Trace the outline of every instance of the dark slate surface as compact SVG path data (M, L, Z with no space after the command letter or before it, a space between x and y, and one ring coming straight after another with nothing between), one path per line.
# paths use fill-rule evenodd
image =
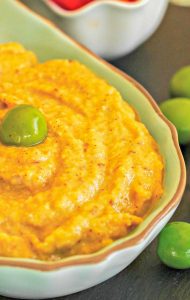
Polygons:
M179 68L190 63L190 8L184 8L170 5L166 16L161 26L149 41L145 43L130 55L110 62L135 78L144 85L158 102L168 98L168 82L172 74ZM156 239L129 267L113 278L91 289L69 296L61 298L67 300L164 300L190 300L190 270L182 271L172 270L162 265L156 255ZM182 148L186 162L188 175L186 191L179 207L172 220L190 221L190 187L189 183L190 161L190 146ZM59 19L55 17L53 13L48 10L40 0L21 0L26 4L39 13L51 19L60 26Z

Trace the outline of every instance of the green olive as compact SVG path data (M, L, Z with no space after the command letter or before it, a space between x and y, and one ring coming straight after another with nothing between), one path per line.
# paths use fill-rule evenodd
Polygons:
M190 98L190 66L187 66L182 68L177 72L175 73L170 82L170 91L172 96L177 97L186 97Z
M181 222L174 222L167 225L164 228L161 232L158 239L157 253L161 261L168 266L177 269L185 269L190 268L190 225L189 223Z
M40 111L36 108L30 105L19 105L14 108L8 111L8 112L3 119L0 128L0 139L2 143L6 145L19 146L24 146L29 147L43 142L47 135L47 124L45 118Z
M190 142L190 99L184 98L173 98L175 99L170 99L161 103L160 108L165 116L174 124L178 132L178 135L180 144L186 144Z

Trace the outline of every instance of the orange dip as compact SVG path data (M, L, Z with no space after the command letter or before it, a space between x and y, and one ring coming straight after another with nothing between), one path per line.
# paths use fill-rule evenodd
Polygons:
M57 260L71 255L92 253L127 235L131 229L138 225L155 202L159 200L163 192L162 184L163 174L163 162L156 143L142 123L138 120L134 111L121 97L117 90L77 61L61 60L53 60L40 64L33 53L25 50L21 45L14 43L0 45L0 120L6 114L9 109L19 104L30 104L40 109L47 119L49 133L46 140L41 144L31 147L16 147L0 144L0 256L29 258L47 260Z

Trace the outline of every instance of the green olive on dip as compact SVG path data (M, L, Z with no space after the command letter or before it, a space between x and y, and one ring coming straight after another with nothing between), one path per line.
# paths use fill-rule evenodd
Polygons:
M26 105L22 104L24 105L19 105L8 111L4 117L0 126L0 139L3 144L13 146L22 146L29 147L43 142L47 136L47 132L48 132L46 120L42 113L36 108L30 105Z

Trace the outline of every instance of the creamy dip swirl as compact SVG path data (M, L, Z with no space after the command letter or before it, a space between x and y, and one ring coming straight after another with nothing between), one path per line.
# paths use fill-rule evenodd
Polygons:
M25 50L21 45L14 43L0 45L0 117L1 121L8 110L18 104L31 104L39 109L44 114L48 124L48 137L43 143L32 147L17 147L0 145L0 256L35 258L46 260L57 260L70 255L92 253L110 244L115 240L127 235L129 231L139 224L155 202L159 201L163 191L162 185L163 177L163 162L158 150L158 146L146 128L139 120L134 110L121 97L117 90L77 61L61 60L54 60L39 64L34 54Z

